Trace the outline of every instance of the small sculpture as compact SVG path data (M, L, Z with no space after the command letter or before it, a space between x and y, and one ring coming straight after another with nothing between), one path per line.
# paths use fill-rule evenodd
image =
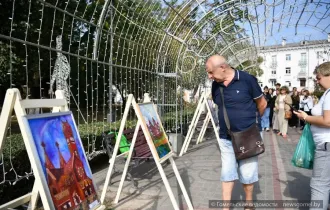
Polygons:
M70 95L68 86L67 81L68 78L71 70L69 63L66 57L61 52L57 52L57 58L55 62L55 65L53 73L51 77L50 85L49 94L53 94L53 87L55 80L56 82L56 90L64 90L65 96L68 103L70 102ZM60 35L56 37L56 49L58 50L62 50L62 36Z

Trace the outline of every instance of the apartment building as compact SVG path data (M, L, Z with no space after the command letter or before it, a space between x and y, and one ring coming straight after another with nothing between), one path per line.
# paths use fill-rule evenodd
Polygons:
M259 56L263 57L263 62L260 66L264 72L262 76L258 77L259 83L261 87L267 86L270 87L274 87L277 82L288 86L290 90L295 86L299 90L305 88L313 92L315 76L313 74L315 67L326 61L330 61L330 34L328 40L308 41L302 41L299 43L286 43L286 40L283 40L281 45L267 46L259 48Z

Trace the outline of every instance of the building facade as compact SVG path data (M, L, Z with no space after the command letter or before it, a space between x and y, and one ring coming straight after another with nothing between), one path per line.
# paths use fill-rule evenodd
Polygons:
M291 91L293 87L298 87L298 90L305 89L312 91L314 90L314 83L315 75L313 75L315 67L325 62L330 61L330 34L328 40L310 41L302 41L299 43L287 43L284 39L281 45L260 47L259 51L259 55L264 59L260 66L264 72L262 76L258 77L259 83L262 88L266 86L271 87L275 87L276 82L277 83L288 86Z

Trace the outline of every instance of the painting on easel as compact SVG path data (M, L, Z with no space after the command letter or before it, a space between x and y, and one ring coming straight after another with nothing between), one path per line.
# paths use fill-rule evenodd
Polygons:
M48 187L53 204L56 209L88 210L97 208L100 204L92 178L92 173L89 166L79 134L77 131L75 123L71 112L64 112L60 113L33 115L27 117L28 124L34 141L29 143L34 144L37 150L39 159L42 166L44 177L48 185L42 187Z
M172 151L167 137L162 126L162 124L156 111L155 107L153 103L141 103L143 104L139 104L139 107L143 118L145 122L151 137L154 145L157 151L158 155L160 159L171 153L172 153Z

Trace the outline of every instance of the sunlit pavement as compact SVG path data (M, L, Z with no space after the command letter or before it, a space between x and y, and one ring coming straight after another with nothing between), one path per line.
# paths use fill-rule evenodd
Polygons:
M265 201L262 205L272 205L265 202L269 200L293 200L299 203L305 203L310 201L310 189L309 184L312 171L295 167L291 164L291 159L296 145L299 139L301 133L299 129L289 128L287 140L271 132L264 131L264 140L266 148L266 152L259 157L259 182L255 184L254 195L255 200L261 200ZM193 141L186 154L179 158L174 159L178 168L192 202L195 209L217 209L211 206L210 200L221 200L221 192L220 173L221 169L220 152L212 130L210 128L207 132L207 136L201 144L197 145ZM158 171L153 162L151 161L140 166L132 172L138 183L138 189L133 188L130 181L125 181L119 203L113 206L117 210L126 209L158 209L162 210L174 209L168 195ZM172 169L168 164L164 168L174 194L181 209L188 209L185 200L179 188ZM114 198L119 185L120 175L115 174L111 180L111 184L108 188L106 199L110 203ZM236 182L233 192L233 200L244 200L244 192L240 183ZM101 192L103 184L107 169L105 169L93 174ZM121 174L121 168L124 162L120 160L116 162L117 169ZM271 208L257 208L260 209L273 209Z

